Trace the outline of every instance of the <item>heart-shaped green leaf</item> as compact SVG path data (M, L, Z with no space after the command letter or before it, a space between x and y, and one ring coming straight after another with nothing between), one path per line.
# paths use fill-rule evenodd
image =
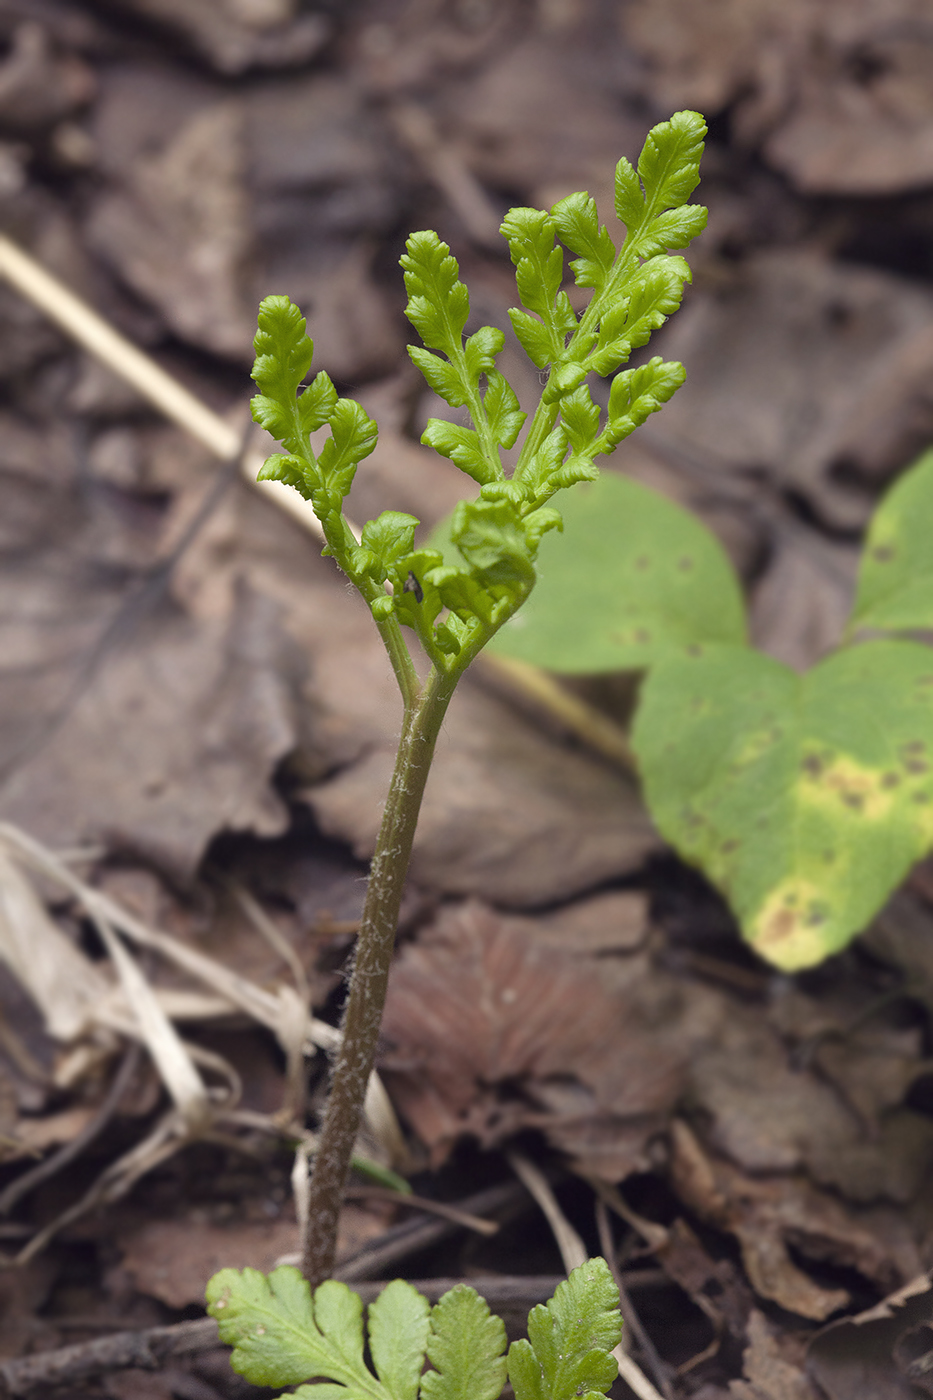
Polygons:
M861 560L856 597L849 629L908 630L928 630L933 628L933 451L929 451L894 484L878 508L868 530Z
M632 736L650 809L661 833L688 861L700 867L728 898L748 941L769 961L787 972L813 965L841 949L865 927L914 864L933 848L933 651L912 641L873 641L837 652L802 676L758 652L730 647L696 648L696 654L671 657L652 670L645 681Z
M596 482L583 484L555 499L565 521L562 539L554 532L542 540L537 558L538 581L526 604L489 644L489 649L560 673L573 674L637 670L653 665L672 650L700 641L742 645L746 635L745 611L739 582L728 559L715 537L694 517L659 494L620 474L604 471Z

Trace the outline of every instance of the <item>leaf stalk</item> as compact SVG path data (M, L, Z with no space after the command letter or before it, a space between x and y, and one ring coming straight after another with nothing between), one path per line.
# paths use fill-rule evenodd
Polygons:
M302 1248L302 1271L313 1289L332 1274L335 1259L337 1222L376 1050L405 881L420 809L436 741L458 678L433 669L414 702L407 705L394 771L373 857L342 1028L342 1044L334 1072L310 1183L307 1235Z

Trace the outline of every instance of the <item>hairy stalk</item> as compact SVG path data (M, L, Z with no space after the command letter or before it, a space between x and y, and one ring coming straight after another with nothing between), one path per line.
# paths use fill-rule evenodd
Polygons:
M343 1040L336 1064L311 1178L307 1233L303 1242L302 1271L314 1289L332 1274L335 1256L337 1224L353 1149L360 1126L365 1095L373 1065L393 952L400 906L420 808L436 740L457 679L433 670L413 706L407 706L395 767L371 867L343 1026Z

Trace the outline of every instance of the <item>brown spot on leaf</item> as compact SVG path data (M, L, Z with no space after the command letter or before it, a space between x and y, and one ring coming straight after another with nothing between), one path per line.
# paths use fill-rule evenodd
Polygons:
M893 786L887 775L876 769L863 766L848 756L827 754L820 755L821 771L813 772L814 764L807 767L808 782L802 788L802 794L808 802L840 802L850 810L862 813L871 820L879 820L890 812L893 801L890 790Z
M798 915L792 909L785 907L775 912L769 919L762 929L762 934L765 940L769 942L784 940L794 929L798 922Z
M874 562L881 563L886 563L891 561L895 556L895 551L893 547L889 545L880 545L873 548L870 553L870 556Z
M750 930L753 943L769 961L787 972L815 965L825 957L825 944L815 930L829 921L832 911L818 888L810 882L791 876L772 891L751 923Z
M694 566L694 560L688 556L683 556L678 561L677 567L680 572L689 572L693 570Z

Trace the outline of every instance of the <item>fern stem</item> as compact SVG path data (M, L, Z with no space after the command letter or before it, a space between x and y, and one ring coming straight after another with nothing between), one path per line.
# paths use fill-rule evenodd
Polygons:
M460 672L450 676L434 669L414 703L407 705L395 766L371 868L342 1028L344 1037L337 1058L310 1185L307 1233L302 1248L302 1268L313 1289L331 1275L334 1265L339 1214L376 1049L396 935L398 918L419 812L438 734Z

